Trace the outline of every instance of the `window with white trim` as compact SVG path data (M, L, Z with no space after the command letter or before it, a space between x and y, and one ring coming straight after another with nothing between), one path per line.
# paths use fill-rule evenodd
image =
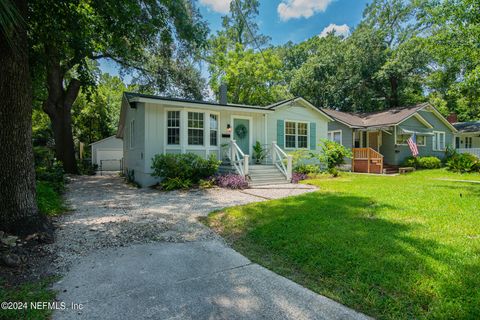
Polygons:
M433 139L432 148L434 151L444 151L445 149L445 132L442 132L434 131Z
M180 143L180 111L168 111L167 114L167 144L170 145L179 145Z
M413 135L409 134L397 134L396 143L398 145L408 145L408 139ZM418 146L426 146L426 136L420 135L416 135L417 145Z
M342 144L342 131L340 130L334 130L332 131L328 131L327 135L328 139L329 140L337 143Z
M218 115L214 114L210 114L210 145L213 146L218 146Z
M194 112L188 112L188 145L204 145L204 113Z
M129 136L130 142L130 149L134 148L135 146L135 120L131 120L130 125L130 138Z
M473 142L473 138L471 137L465 137L465 148L469 149L472 148Z
M308 123L301 122L285 121L285 148L308 148Z

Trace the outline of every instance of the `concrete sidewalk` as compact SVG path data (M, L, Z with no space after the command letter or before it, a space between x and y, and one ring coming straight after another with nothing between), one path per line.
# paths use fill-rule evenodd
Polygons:
M75 265L65 277L54 286L59 291L58 300L65 302L69 307L71 302L84 305L82 310L59 310L54 313L53 319L301 319L369 319L363 315L315 293L256 264L226 246L217 240L196 242L143 244L122 248L113 248L92 253Z

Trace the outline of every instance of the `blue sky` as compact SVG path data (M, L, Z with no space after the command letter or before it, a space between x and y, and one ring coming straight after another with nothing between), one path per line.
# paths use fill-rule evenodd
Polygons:
M272 45L279 45L290 41L297 43L316 35L320 35L324 32L334 29L339 33L345 34L352 30L361 20L363 11L368 0L260 0L259 16L257 20L261 34L270 36ZM231 0L197 0L197 4L204 18L208 23L212 33L221 28L221 17L226 14ZM118 75L118 68L115 63L103 60L100 63L102 71L107 72L111 74ZM124 81L129 82L128 77Z
M274 45L284 44L289 41L297 43L319 34L326 28L331 25L343 26L338 29L344 30L344 25L353 28L361 21L363 11L368 1L364 0L261 0L260 3L258 22L261 33L270 36ZM211 30L215 31L221 28L221 16L223 16L230 0L198 0L198 5L203 16L208 22Z

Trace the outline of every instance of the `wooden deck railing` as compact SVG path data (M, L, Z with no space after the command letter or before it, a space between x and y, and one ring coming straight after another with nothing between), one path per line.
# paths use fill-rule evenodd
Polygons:
M356 160L358 165L359 162L367 162L367 173L371 172L371 165L379 166L379 173L383 173L383 155L371 148L353 148L352 151L353 156L352 157L352 172L364 172L365 169L361 170L355 170L356 166L355 165Z

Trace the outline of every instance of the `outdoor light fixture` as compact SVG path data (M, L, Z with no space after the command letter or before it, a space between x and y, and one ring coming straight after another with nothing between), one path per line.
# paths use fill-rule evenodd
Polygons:
M231 125L229 124L227 124L227 132L230 134L232 130Z

